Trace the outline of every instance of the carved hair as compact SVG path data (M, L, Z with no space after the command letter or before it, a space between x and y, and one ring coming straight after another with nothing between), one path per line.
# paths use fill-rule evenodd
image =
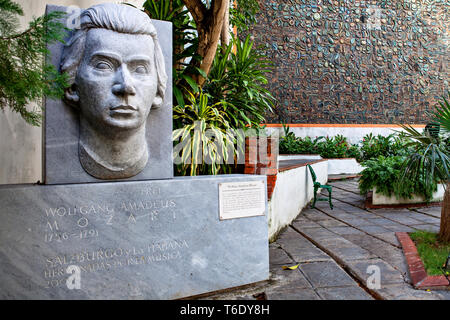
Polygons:
M80 28L73 33L67 44L64 48L61 60L61 72L66 72L69 77L69 85L72 86L75 82L77 71L83 57L87 32L93 28L102 28L121 33L150 35L154 43L154 59L156 68L158 84L157 87L157 93L163 100L166 87L167 79L164 64L164 57L158 41L156 30L147 14L137 9L127 5L122 5L110 3L106 3L93 6L83 11L80 17Z

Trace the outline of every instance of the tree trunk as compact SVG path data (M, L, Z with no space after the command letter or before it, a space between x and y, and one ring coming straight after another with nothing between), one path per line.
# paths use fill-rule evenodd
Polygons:
M194 65L198 62L193 58L190 63L199 68L207 75L209 72L215 56L219 41L226 12L229 6L229 0L213 0L209 9L199 0L182 0L188 9L196 23L199 41L197 52L203 59L199 65ZM206 80L205 78L194 73L191 76L201 88Z
M221 44L223 46L228 46L230 42L230 32L229 27L230 29L229 14L229 3L227 0L227 7L225 13L224 20L222 26L220 38Z
M450 243L450 183L447 183L441 211L440 231L438 236L440 241Z

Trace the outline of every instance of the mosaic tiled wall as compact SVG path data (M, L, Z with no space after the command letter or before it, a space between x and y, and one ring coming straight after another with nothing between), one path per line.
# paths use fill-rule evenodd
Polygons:
M257 44L263 46L263 50L275 64L275 71L270 75L269 88L278 100L274 115L268 115L269 122L306 123L425 123L424 112L433 108L436 102L448 89L449 74L448 67L449 22L450 0L383 0L373 1L351 0L260 0L261 10L258 16L258 22L251 30Z

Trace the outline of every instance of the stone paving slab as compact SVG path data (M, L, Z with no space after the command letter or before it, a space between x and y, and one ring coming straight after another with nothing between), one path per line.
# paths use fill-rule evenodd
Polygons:
M348 265L362 283L367 283L367 281L371 275L371 272L368 273L368 267L373 266L377 266L380 270L381 282L381 286L388 284L394 284L398 283L401 284L405 283L404 278L402 272L395 269L390 265L381 259L369 259L371 260L349 261Z
M320 240L329 239L335 239L339 237L341 237L340 236L324 228L302 228L301 231L303 233L308 237L316 241Z
M378 215L388 217L396 217L410 214L410 212L411 210L404 208L400 209L388 208L382 208L378 209L370 209L370 210Z
M441 210L442 210L440 206L435 206L433 207L418 208L412 209L415 211L433 216L438 217L438 219L441 215Z
M289 287L291 286L291 283L295 283L296 288L312 288L311 284L307 281L305 277L298 269L292 270L282 270L281 266L277 266L270 269L271 275L272 280L277 282L278 286ZM294 264L289 264L292 265Z
M277 242L287 253L288 251L291 258L297 263L301 262L322 261L330 260L330 257L321 250L315 246L313 244L291 228L288 228L285 232L285 234L290 234L289 238L283 238L278 240Z
M314 262L301 265L301 270L310 281L315 288L333 287L350 286L356 286L355 282L336 262L332 261L325 261L321 262Z
M411 286L405 283L404 284L386 285L375 291L386 299L393 300L437 300L445 298L445 296L435 292L430 291L418 290L415 289Z
M298 263L307 262L321 261L332 260L329 256L319 249L315 247L311 247L309 248L301 248L297 251L290 251L291 254L294 260ZM289 248L286 249L289 250Z
M313 221L302 217L302 218L294 220L291 224L299 228L319 228L322 226L316 222Z
M351 286L347 287L340 287L318 288L317 292L324 300L374 300L374 298L363 289L358 286Z
M349 213L336 211L337 212L333 212L331 215L333 218L342 220L343 219L348 218L346 219L351 219L355 217L355 215Z
M360 235L364 235L365 233L354 228L349 226L344 226L346 227L329 227L328 230L335 233L343 236L344 235L356 234Z
M305 212L304 216L309 219L315 222L317 222L321 220L328 220L332 219L327 215L317 210L310 210L306 212Z
M368 251L358 246L352 246L350 247L337 247L332 250L331 251L334 257L336 257L342 261L347 262L354 260L369 259L377 257Z
M377 216L373 218L369 218L369 221L376 225L382 225L380 226L386 225L390 225L394 222L392 220Z
M424 222L415 219L409 216L404 216L391 216L390 219L399 223L410 226L423 223Z
M275 266L288 264L294 262L287 254L285 250L282 249L279 245L275 243L276 244L270 244L269 249L269 253L270 267Z
M390 230L378 225L361 225L363 226L359 226L358 229L370 234L377 234L384 233L392 231Z
M392 231L397 232L412 232L416 231L414 228L400 224L396 223L391 224L393 225L385 225L384 227Z
M270 288L265 292L268 300L321 300L320 296L312 289L308 289L300 288L294 286L286 287L280 287Z
M416 214L413 216L411 216L415 219L421 221L425 223L434 224L440 224L440 217L429 216L424 214Z
M322 226L327 228L330 227L345 227L348 225L344 223L334 219L330 219L328 220L322 220L318 221L318 224Z
M366 226L373 225L373 223L366 219L360 218L343 218L345 219L340 219L342 220L348 224L348 225L356 227L361 226Z
M435 232L435 233L439 232L440 228L440 226L439 225L429 224L420 224L418 225L413 225L412 227L418 230L422 230L426 231Z
M383 233L377 234L377 238L384 240L386 242L387 242L396 247L400 247L400 244L398 240L395 235L395 232L389 232L387 233Z

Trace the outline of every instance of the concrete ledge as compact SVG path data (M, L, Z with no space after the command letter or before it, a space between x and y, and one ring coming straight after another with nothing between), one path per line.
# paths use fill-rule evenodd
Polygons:
M376 192L376 187L374 187L372 198L372 205L389 205L408 204L425 203L425 197L417 195L410 199L403 198L397 199L395 195L388 197L384 195L380 194ZM433 193L433 196L430 202L439 202L443 201L445 190L443 184L439 184L437 191Z
M316 154L281 154L277 157L279 161L290 160L311 159L322 159L322 157L320 155Z
M328 161L324 159L316 159L318 160L312 159L306 159L304 160L287 160L279 161L279 165L278 172L281 172L305 166L309 164L312 165L319 162Z
M277 176L277 181L271 199L268 204L269 208L269 242L274 241L279 232L293 221L304 207L312 200L314 195L312 177L306 165L310 164L316 173L317 179L321 184L326 184L328 175L326 159L313 161L305 162L297 166L293 166L283 171L280 170Z

